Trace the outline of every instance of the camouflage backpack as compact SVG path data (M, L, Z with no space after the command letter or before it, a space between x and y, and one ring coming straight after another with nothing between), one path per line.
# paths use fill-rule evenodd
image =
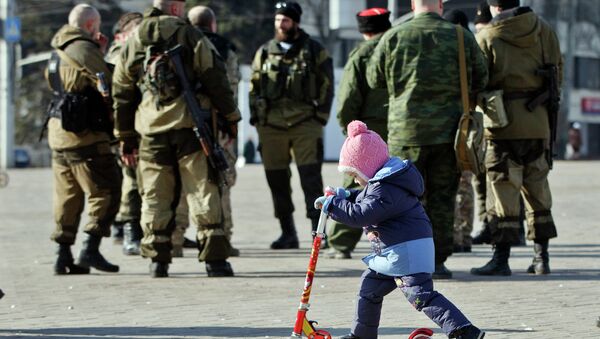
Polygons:
M143 64L143 81L146 88L152 93L156 100L156 105L157 109L161 106L166 104L177 98L181 93L181 87L173 66L166 49L159 47L155 45L151 45L146 48L145 58Z

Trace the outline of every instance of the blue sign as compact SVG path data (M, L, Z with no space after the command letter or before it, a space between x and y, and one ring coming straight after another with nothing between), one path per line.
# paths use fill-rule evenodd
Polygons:
M21 37L21 22L19 17L9 17L4 21L3 34L3 38L8 42L15 43L19 41Z

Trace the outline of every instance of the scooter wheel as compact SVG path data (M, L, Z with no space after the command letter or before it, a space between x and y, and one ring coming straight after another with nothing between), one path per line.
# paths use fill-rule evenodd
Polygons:
M415 330L410 334L409 339L430 339L434 332L431 329L427 328L420 328Z

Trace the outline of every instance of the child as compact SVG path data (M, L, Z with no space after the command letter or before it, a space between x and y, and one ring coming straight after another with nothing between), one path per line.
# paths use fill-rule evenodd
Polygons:
M368 266L362 277L355 316L350 334L341 339L369 339L377 337L383 298L397 287L401 289L408 300L418 311L422 311L446 333L449 338L474 339L484 338L485 333L470 323L460 310L442 295L433 289L432 274L434 270L434 249L431 224L418 198L424 193L423 179L414 165L409 161L389 156L386 144L377 133L369 130L363 122L353 120L347 127L348 135L341 149L338 171L354 177L356 182L365 188L361 191L357 190L347 191L341 188L335 189L336 195L319 197L315 202L315 207L324 210L332 219L353 227L362 227L372 245L373 253L362 259Z

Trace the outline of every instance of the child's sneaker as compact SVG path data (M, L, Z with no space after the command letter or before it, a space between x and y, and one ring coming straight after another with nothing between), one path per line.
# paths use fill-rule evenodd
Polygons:
M485 335L485 332L473 325L469 325L469 326L464 327L457 330L450 334L449 338L464 339L483 339Z

